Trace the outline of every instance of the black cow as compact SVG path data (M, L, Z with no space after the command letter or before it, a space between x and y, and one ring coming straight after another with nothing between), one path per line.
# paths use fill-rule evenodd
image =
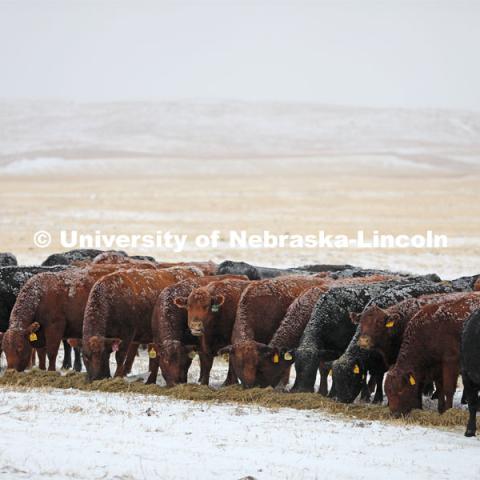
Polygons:
M5 253L0 253L0 267L7 266L17 266L18 264L16 257L11 253L7 252Z
M41 265L44 266L66 265L70 265L73 263L93 260L95 257L105 252L101 250L93 249L78 249L60 253L56 253L49 256ZM114 251L122 256L128 256L127 252L121 251Z
M476 310L466 321L463 328L461 344L461 371L464 388L464 392L469 410L469 418L466 429L465 436L471 437L476 435L476 415L479 404L480 376L480 310Z

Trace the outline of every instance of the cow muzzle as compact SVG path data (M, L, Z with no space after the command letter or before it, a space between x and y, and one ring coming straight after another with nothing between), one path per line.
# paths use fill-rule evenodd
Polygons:
M193 336L201 336L204 334L204 330L203 325L201 322L191 322L189 326L191 332Z
M359 337L358 342L359 347L365 349L369 349L371 348L373 343L371 337L367 335L363 335Z

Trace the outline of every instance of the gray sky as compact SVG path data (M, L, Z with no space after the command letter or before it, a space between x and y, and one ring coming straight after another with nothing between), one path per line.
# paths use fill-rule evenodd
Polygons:
M142 2L86 1L0 1L0 96L4 98L64 98L76 100L117 100L190 98L295 101L348 105L464 108L480 110L480 2L403 0L307 1L296 0L220 1L192 0Z

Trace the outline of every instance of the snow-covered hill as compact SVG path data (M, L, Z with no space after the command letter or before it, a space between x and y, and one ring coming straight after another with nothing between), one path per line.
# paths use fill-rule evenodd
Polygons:
M2 101L0 105L0 163L3 173L20 173L62 169L64 160L90 160L90 164L76 165L81 168L96 167L101 159L142 159L175 158L204 159L221 158L230 160L253 157L278 160L283 157L297 157L316 158L335 155L376 158L385 164L385 156L391 164L442 166L465 169L480 168L480 113L471 111L376 109L328 106L309 104L184 101L173 102L85 103L19 101ZM75 168L75 163L69 163L67 168Z

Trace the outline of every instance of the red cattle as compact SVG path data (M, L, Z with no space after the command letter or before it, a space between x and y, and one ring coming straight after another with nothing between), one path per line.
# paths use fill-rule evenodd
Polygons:
M206 362L204 374L201 383L207 385L214 358L220 349L230 344L238 304L241 294L250 282L246 280L234 280L230 279L212 282L207 285L194 289L188 297L177 297L174 302L178 307L188 309L188 326L192 335L199 337L200 351L204 356ZM224 385L237 384L237 379L230 365L229 374Z
M388 372L385 383L385 390L388 397L390 411L395 415L405 414L414 408L421 408L421 396L423 388L426 382L434 381L438 395L438 410L441 414L447 409L451 408L460 369L460 340L464 322L474 311L480 308L480 293L462 293L458 299L447 299L443 302L425 306L411 319L406 328L396 363Z
M360 335L358 341L358 345L362 348L367 350L371 349L376 351L382 356L387 367L394 364L397 358L403 338L404 332L409 322L420 309L426 305L460 298L464 293L453 293L449 294L439 294L422 296L417 298L409 298L386 309L382 309L376 306L372 306L368 308L358 316L358 320L360 331Z
M246 276L238 275L219 275L188 279L165 288L157 299L152 316L152 328L153 342L149 345L150 363L150 375L146 383L156 383L159 367L168 386L187 382L187 374L193 358L199 349L198 337L193 336L189 331L187 311L183 308L178 306L176 300L180 298L187 298L193 289L203 286L220 279L245 280ZM200 352L200 382L205 383L207 362L204 354Z
M103 276L119 269L120 265L92 265L84 268L75 268L53 273L40 273L31 278L21 289L11 314L9 328L5 334L2 342L7 358L8 367L21 371L28 367L33 346L37 350L39 357L39 368L45 369L45 354L49 361L48 369L54 372L60 341L71 336L80 337L82 332L83 316L89 293L95 282Z
M90 293L84 315L82 344L84 361L90 380L110 377L109 361L110 353L115 350L117 365L115 376L123 376L125 369L125 359L131 343L152 343L151 317L156 300L164 288L181 280L197 276L200 272L196 268L184 267L174 267L166 270L143 270L133 269L116 272L105 276L94 285Z

